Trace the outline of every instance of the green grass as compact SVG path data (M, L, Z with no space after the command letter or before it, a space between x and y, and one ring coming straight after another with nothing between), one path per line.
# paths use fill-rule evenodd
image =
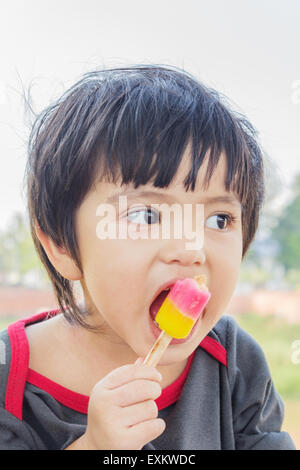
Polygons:
M282 428L283 430L288 432L293 440L295 445L298 451L300 448L300 400L298 401L285 401L285 416Z
M265 317L255 314L245 314L234 317L240 326L256 339L264 351L271 373L276 388L284 400L300 400L300 364L293 363L292 356L295 351L292 346L295 340L300 340L300 324L290 324L279 318L270 315Z

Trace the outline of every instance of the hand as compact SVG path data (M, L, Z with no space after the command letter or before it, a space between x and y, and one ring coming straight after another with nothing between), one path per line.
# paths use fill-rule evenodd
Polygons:
M147 443L159 436L165 429L165 422L157 417L158 409L154 400L161 395L161 374L153 367L143 364L140 357L135 363L119 367L108 374L94 386L89 401L87 429L84 435L80 437L81 445L86 449L109 450L139 450Z

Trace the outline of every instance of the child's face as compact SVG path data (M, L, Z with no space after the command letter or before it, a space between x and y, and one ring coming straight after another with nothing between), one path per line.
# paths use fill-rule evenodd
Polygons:
M91 313L91 322L97 324L102 323L108 341L121 346L127 358L134 359L137 355L145 357L159 333L152 320L149 311L151 303L161 287L167 283L173 283L177 280L202 274L206 275L211 298L199 320L186 340L178 343L171 343L160 364L167 364L185 359L198 345L223 314L236 286L242 255L241 207L238 199L234 193L225 191L226 159L222 156L206 191L202 187L207 166L205 162L199 170L195 191L186 192L183 183L189 169L189 155L188 150L171 185L167 189L156 188L150 184L133 189L133 185L124 186L101 182L86 197L78 211L76 222L79 246L83 270L83 281L86 307ZM107 203L107 199L125 189L131 190L131 196L127 196L128 210L118 212L119 201L118 196L115 202L117 226L130 229L132 233L146 233L151 225L144 206L166 203L170 205L176 203L183 207L184 204L204 204L204 243L202 248L187 250L186 243L190 241L185 238L178 239L174 237L162 238L131 239L128 235L127 239L100 239L97 235L97 225L100 219L96 212L100 204ZM140 199L133 199L142 191L152 191L156 196L144 196ZM159 224L158 211L150 212L153 224ZM231 214L236 220L226 226L225 214ZM231 196L233 201L211 200L223 196Z

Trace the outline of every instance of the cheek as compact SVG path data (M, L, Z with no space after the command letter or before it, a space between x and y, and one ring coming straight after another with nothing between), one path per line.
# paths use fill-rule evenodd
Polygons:
M212 296L210 308L214 310L219 315L223 314L234 292L238 280L242 256L242 237L235 234L227 240L227 242L214 249L210 259L211 266L211 286Z
M83 273L86 287L93 302L97 309L103 312L123 310L131 311L143 304L148 267L151 260L150 253L145 249L145 245L141 242L125 240L101 240L97 239L89 242L86 246L83 256Z
M133 276L137 276L144 271L151 258L151 253L145 249L144 245L136 241L120 240L98 240L96 239L90 243L85 252L85 255L83 261L83 268L87 273L87 270L93 270L94 275L98 275L102 277L109 277L112 282L116 276L125 279L128 275Z
M142 287L145 277L145 265L146 251L142 242L132 240L106 239L99 239L97 229L97 222L93 216L95 210L87 204L81 210L77 219L77 227L78 241L84 281L84 287L86 295L86 300L90 305L95 307L98 312L106 316L117 312L118 316L122 312L133 308L134 301L135 299L138 306L139 296L143 295Z

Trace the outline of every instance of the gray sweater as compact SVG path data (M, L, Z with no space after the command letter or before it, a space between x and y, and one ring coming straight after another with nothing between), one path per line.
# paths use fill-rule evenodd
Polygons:
M283 404L273 385L263 351L253 338L237 325L231 316L223 316L196 350L189 363L190 367L182 387L174 400L160 407L159 414L166 422L166 428L163 434L145 446L145 450L187 450L236 449L283 450L296 449L289 435L281 430L283 415ZM39 449L44 450L55 449L62 450L84 433L87 420L87 409L88 397L75 393L28 369L29 349L26 333L26 324L47 319L47 311L28 319L19 321L0 333L0 449Z

